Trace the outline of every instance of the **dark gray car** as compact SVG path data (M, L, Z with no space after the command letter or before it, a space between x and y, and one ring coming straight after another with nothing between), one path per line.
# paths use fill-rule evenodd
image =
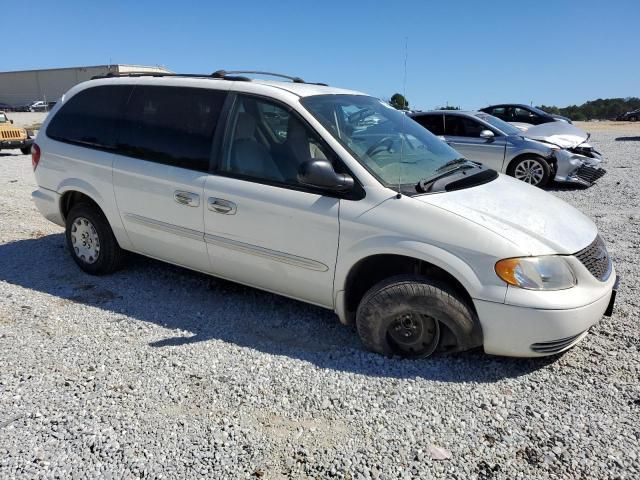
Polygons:
M568 123L572 123L570 119L560 115L550 114L538 108L522 104L502 104L489 106L482 109L480 111L487 113L508 122L519 123L524 123L534 125L539 125L544 123L561 121Z
M536 140L524 136L529 132L523 132L512 125L484 112L434 111L432 112L414 112L409 115L421 125L442 139L468 159L480 162L497 171L502 172L536 186L542 186L553 180L589 186L606 172L600 166L601 156L588 145L588 150L554 144L550 137L545 135ZM568 128L574 128L566 124Z

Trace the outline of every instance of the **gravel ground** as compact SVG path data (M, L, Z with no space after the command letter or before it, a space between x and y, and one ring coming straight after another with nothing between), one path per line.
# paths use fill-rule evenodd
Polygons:
M0 152L0 478L165 478L184 477L284 479L295 478L606 479L640 478L640 299L640 125L604 126L599 125L592 142L606 155L609 174L588 190L553 188L549 190L594 218L609 246L622 281L614 316L597 325L582 343L562 356L535 360L490 357L478 351L420 361L389 359L364 351L353 329L341 326L332 312L139 257L115 275L96 278L82 273L64 250L62 229L43 220L29 198L34 185L29 158L14 151Z

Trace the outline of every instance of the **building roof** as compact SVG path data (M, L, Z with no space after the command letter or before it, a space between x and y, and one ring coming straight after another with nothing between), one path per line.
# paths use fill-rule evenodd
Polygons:
M81 66L67 67L49 68L8 71L0 72L0 74L11 73L43 72L85 69L107 69L120 70L121 68L127 71L134 71L138 69L142 71L152 71L150 70L173 73L165 67L157 65L153 66L145 65L121 64L111 64L109 65L103 65Z

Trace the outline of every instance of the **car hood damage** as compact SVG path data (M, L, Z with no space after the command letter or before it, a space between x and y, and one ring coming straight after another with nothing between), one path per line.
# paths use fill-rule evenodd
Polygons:
M552 144L565 149L571 149L579 146L583 146L590 136L589 134L571 124L563 122L551 122L536 126L532 126L524 131L524 136L531 139L541 141Z
M534 255L573 254L590 244L596 236L597 228L591 220L575 208L547 192L501 174L498 179L486 184L467 189L440 194L415 196L417 200L436 206L483 226L513 243L523 250L523 254ZM571 226L567 225L567 219L571 219Z

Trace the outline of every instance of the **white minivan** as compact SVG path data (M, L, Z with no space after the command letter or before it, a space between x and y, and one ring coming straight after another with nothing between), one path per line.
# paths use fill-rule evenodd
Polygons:
M31 151L38 188L32 196L43 216L66 229L66 241L75 262L88 274L105 274L117 269L126 250L331 309L344 324L355 324L364 344L373 351L407 357L427 357L435 351L456 351L482 346L487 353L514 356L540 356L558 353L575 345L602 316L612 313L617 278L605 246L592 220L554 196L468 160L405 115L371 96L287 77L288 81L254 80L243 75L251 72L218 72L212 75L133 74L89 80L71 89L46 119Z

